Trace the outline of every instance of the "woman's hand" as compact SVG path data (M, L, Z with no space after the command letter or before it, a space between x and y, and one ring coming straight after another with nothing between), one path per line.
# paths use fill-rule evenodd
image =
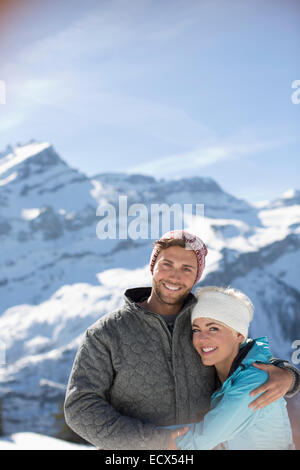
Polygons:
M177 437L184 435L188 430L189 429L187 425L186 427L182 428L179 428L172 432L171 436L171 440L170 445L168 449L169 450L178 450L176 446L176 445L175 441Z

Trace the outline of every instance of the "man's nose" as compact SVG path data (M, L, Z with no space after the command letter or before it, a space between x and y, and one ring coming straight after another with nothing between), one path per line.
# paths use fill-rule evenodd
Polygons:
M180 280L181 278L181 273L179 269L174 268L172 276L175 280L176 279Z

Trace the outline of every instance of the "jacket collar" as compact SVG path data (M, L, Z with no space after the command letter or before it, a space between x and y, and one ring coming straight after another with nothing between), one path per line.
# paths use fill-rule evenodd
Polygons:
M223 385L227 382L228 378L230 382L230 380L236 371L238 374L238 369L244 369L248 366L250 366L255 362L261 362L268 363L272 357L267 337L260 337L255 339L248 338L246 342L241 345L238 353L233 362L227 378ZM217 377L217 386L220 387L221 383Z
M152 288L150 287L139 287L135 288L127 289L124 294L125 303L129 306L146 310L138 304L146 299L150 296ZM184 303L182 308L178 315L184 311L191 307L198 301L192 292L190 292Z
M243 364L243 361L246 357L254 345L254 343L255 343L253 339L249 339L246 343L241 346L238 353L233 362L230 369L228 376L229 377L233 374L238 367Z
M272 357L272 353L271 353L267 337L263 336L265 337L260 337L256 339L250 340L248 341L253 343L251 348L249 349L247 354L243 358L241 363L245 366L250 366L254 362L261 362L268 363ZM242 346L240 350L241 351L244 346Z

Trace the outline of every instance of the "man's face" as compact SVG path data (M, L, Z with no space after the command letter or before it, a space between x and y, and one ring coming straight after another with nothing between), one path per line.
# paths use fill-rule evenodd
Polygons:
M178 304L182 304L185 299L188 295L192 288L196 279L198 265L196 255L193 250L191 250L178 246L173 246L168 248L161 250L154 266L152 284L152 288L157 298L163 303L175 305Z

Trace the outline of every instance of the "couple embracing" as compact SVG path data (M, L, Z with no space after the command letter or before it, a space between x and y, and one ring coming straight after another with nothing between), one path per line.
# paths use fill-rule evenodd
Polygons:
M191 292L200 279L205 266L207 248L200 238L185 231L170 231L155 242L150 260L152 287L128 289L124 296L124 305L117 310L102 317L87 330L77 353L70 376L65 401L65 416L67 424L79 435L98 448L106 450L143 450L258 449L286 450L295 448L284 396L289 398L299 391L300 372L286 361L272 358L267 338L252 339L247 336L254 309L252 303L245 294L232 288L204 287Z

